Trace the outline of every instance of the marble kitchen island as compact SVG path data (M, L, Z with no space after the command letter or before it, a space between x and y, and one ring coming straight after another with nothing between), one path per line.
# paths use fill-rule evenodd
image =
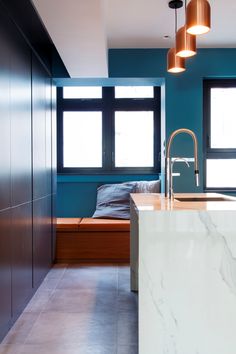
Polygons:
M228 201L221 201L222 194L209 194L214 199L210 201L170 201L161 194L132 194L131 199L131 266L132 288L138 287L139 295L139 354L236 354L236 198L227 197ZM207 194L194 194L195 197L206 197ZM180 197L192 195L174 195ZM137 281L137 271L139 267L139 272Z

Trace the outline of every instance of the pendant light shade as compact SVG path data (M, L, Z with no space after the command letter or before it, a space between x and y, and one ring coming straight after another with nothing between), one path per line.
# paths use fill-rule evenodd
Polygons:
M211 10L210 5L207 0L191 0L187 6L186 16L186 20L187 32L193 35L198 35L206 33L210 30L211 21L210 16L211 18Z
M185 71L185 59L178 56L176 56L176 49L174 48L170 48L167 54L167 71L171 73L179 73Z
M190 57L196 55L196 36L187 33L186 26L183 26L177 31L176 36L176 55L183 58Z

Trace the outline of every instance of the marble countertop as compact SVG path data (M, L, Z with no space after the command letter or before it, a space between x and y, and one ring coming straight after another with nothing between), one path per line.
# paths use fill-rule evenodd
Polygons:
M182 193L178 193L174 194L175 199L172 201L167 198L165 198L164 194L147 193L137 193L135 194L131 194L131 198L132 198L135 204L138 211L149 211L160 210L164 211L185 210L236 210L236 198L221 194L215 193ZM208 197L217 199L221 197L225 197L229 201L190 201L179 201L175 198L195 197L194 198Z

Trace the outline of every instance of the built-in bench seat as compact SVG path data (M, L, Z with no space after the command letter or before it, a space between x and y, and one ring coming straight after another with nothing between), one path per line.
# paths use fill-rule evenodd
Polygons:
M57 223L56 228L57 232L68 231L78 231L79 225L82 219L83 218L57 218Z
M57 218L57 231L56 254L56 261L59 262L94 262L129 262L130 248L130 220L105 219L83 218Z

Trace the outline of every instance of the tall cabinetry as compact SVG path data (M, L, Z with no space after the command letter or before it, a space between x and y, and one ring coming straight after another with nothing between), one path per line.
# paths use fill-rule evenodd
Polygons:
M12 283L11 291L12 305L12 318L17 318L20 313L31 296L32 290L32 159L31 136L31 51L14 25L9 21L8 32L10 36L7 43L10 49L10 118L11 125L10 136L11 195L10 201L11 213L11 261Z
M0 340L22 311L50 268L53 260L53 202L55 198L55 191L53 184L55 168L52 164L53 158L52 146L56 139L51 135L56 133L55 124L55 112L53 112L55 105L52 101L52 82L50 73L16 26L0 1L0 46L1 50L0 63L0 139L1 143L0 156L0 293Z
M0 154L0 233L0 334L3 333L6 328L10 323L11 317L11 231L10 227L11 223L11 212L10 207L11 191L10 158L10 75L10 49L8 43L8 37L4 32L5 27L9 26L9 24L5 17L1 12L1 5L0 7L0 45L2 53L0 56L0 113L0 139L1 143Z

